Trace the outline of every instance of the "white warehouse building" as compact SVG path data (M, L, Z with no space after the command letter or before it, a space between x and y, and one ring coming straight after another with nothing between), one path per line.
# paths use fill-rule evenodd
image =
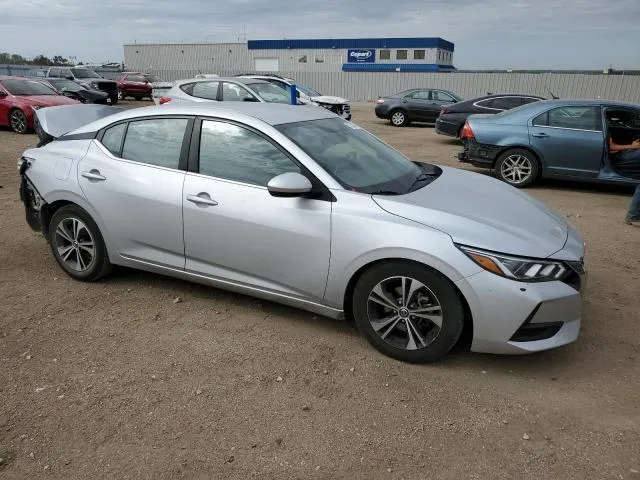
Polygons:
M306 39L274 40L251 40L245 43L165 44L124 44L125 63L127 70L159 73L169 80L191 76L195 73L213 73L224 75L253 72L296 74L318 72L447 72L454 71L453 62L454 44L442 38L415 38Z

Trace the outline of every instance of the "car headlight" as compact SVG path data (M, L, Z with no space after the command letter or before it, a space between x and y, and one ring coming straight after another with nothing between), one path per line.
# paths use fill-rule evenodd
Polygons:
M559 280L566 274L567 268L563 262L558 261L534 259L525 258L491 252L461 245L457 245L465 254L477 264L486 270L498 275L515 280L529 282L539 282Z

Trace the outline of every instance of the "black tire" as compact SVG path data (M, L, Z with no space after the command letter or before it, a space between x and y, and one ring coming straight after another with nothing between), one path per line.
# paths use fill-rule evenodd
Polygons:
M24 112L20 108L16 108L11 110L9 114L9 126L14 132L19 134L23 134L27 133L29 129L26 116Z
M406 126L410 123L409 118L406 111L399 109L393 109L389 114L389 120L392 125L398 127L402 127Z
M356 324L364 336L377 350L390 357L410 363L426 363L436 361L445 356L456 344L462 332L464 324L464 306L454 286L444 275L430 268L409 262L389 261L372 267L361 276L354 290L352 301L353 313ZM377 303L370 301L374 287L385 282L393 282L396 277L406 277L423 285L433 300L432 305L439 305L439 312L432 315L439 315L441 326L428 320L423 320L412 316L401 319L392 325L398 325L385 339L375 330L370 320L370 314L375 317L373 310L379 309L386 310ZM408 349L411 336L430 341L415 349ZM400 311L405 309L398 307L399 311L383 313L382 316L399 317ZM402 335L409 330L416 335L406 335L407 341L406 347L401 346L404 341ZM418 298L418 309L425 308L421 305L423 298ZM433 312L435 307L427 304L426 309ZM381 332L386 330L388 323L382 328L378 328ZM412 296L421 295L421 291L417 290ZM409 328L409 324L414 327L414 331ZM409 297L407 305L412 301ZM382 324L389 318L384 318Z
M110 103L110 105L114 106L115 105L118 103L118 98L117 94L114 94L109 97Z
M89 214L77 205L67 205L57 210L52 217L49 226L49 234L51 249L58 263L68 275L77 280L89 282L96 281L110 272L111 266L103 238L97 226ZM88 248L82 246L89 245L90 241L93 245L93 254L89 260ZM80 222L81 226L76 231L74 222ZM85 269L80 268L81 262L85 265ZM77 269L70 264L75 261ZM63 259L63 253L68 253L67 257ZM58 227L63 231L59 233ZM81 260L77 259L80 254Z
M133 98L137 101L139 101L144 97L140 96L136 96Z
M517 188L526 188L535 182L540 173L540 163L534 154L528 150L515 148L507 150L501 154L495 164L494 168L499 179ZM517 162L521 162L519 167L514 166Z

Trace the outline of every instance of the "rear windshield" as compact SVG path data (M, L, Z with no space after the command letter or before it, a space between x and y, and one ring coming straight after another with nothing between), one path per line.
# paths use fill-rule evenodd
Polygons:
M0 82L5 89L11 94L17 96L44 95L58 95L55 91L49 87L39 82L35 81L15 79L7 79Z
M82 68L74 68L76 69L72 69L72 71L73 75L77 78L101 78L101 77L91 70Z

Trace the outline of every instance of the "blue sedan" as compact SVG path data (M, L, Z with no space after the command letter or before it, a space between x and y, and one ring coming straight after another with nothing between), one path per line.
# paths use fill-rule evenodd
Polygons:
M539 178L554 178L593 182L635 185L640 183L640 105L635 105L603 101L584 101L550 100L533 103L494 115L471 115L460 134L465 146L458 159L476 166L494 169L500 179L518 188L528 187Z

